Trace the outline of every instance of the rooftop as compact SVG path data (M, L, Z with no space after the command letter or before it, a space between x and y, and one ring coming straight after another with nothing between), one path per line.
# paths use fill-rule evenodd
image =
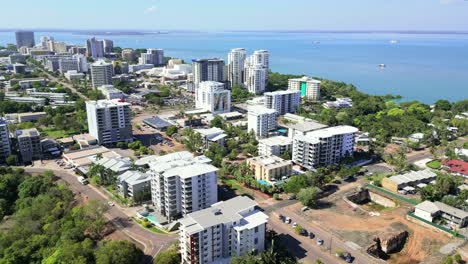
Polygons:
M46 112L32 112L28 113L18 113L17 115L20 117L37 116L40 115L46 115Z
M252 162L258 165L268 168L273 168L286 166L292 164L292 161L288 160L285 160L277 156L271 155L273 156L260 156L249 159L249 162Z
M312 120L311 119L309 120L298 123L294 123L284 124L285 127L299 131L304 132L308 132L320 129L326 128L329 126L319 123L318 121Z
M101 159L97 159L95 155L94 157L90 158L95 161L93 162L102 166L107 169L111 170L115 172L122 172L127 170L130 168L131 162L129 159L125 159L120 157L102 157Z
M248 113L251 114L259 114L257 115L266 114L272 114L276 113L276 110L267 108L263 106L257 105L253 105L248 107Z
M125 181L127 184L131 185L135 185L148 181L150 181L150 175L139 171L130 170L128 171L127 171L118 177L118 180L121 182Z
M40 134L36 128L29 128L31 129L16 130L16 135L18 138L27 137L31 137L40 136Z
M126 100L118 99L114 99L110 100L106 100L90 101L86 101L86 104L93 105L94 105L98 108L116 107L119 106L130 106L131 104L127 102L124 101Z
M264 144L269 146L284 145L291 145L292 143L292 139L288 137L282 136L275 136L273 137L262 139L259 140L259 144Z
M256 202L245 196L238 196L226 201L222 201L212 205L211 207L188 214L185 218L179 222L185 227L187 232L190 234L196 233L215 225L231 222L238 221L243 218L245 219L235 226L246 226L250 225L253 227L266 222L268 218L264 213L258 210L247 212L243 215L242 212L253 208L258 205Z
M464 175L468 175L468 162L465 162L461 160L450 160L448 161L442 161L441 164L445 166L448 166L449 168L452 172L459 173Z
M214 128L202 129L194 129L194 131L201 134L201 135L209 137L209 136L213 136L221 134L225 133L224 132L224 130L220 128L216 127L212 127Z
M425 170L418 171L414 171L404 174L393 176L389 178L389 179L398 184L405 184L417 181L425 180L433 178L437 176L433 171L429 169L425 169Z
M463 210L453 207L441 202L435 201L437 202L425 201L415 206L417 207L414 208L428 212L432 214L439 212L437 211L441 211L444 213L463 219L468 217L468 213Z
M199 175L218 171L218 169L209 163L212 161L204 156L199 156L195 157L194 155L187 151L183 151L181 152L177 152L154 158L153 160L148 162L150 169L154 172L162 175L165 177L169 177L178 176L182 178L188 178Z
M329 127L328 128L320 129L313 131L310 132L306 134L307 136L320 138L324 137L328 137L336 135L345 134L355 133L359 131L356 127L355 127L344 125L341 126Z
M154 117L144 119L144 122L153 127L159 129L166 128L172 126L173 124L161 118L161 117L156 116Z
M289 79L289 81L294 81L309 82L316 83L320 84L322 82L320 81L307 76L302 76L304 77L298 78Z
M297 90L283 90L279 91L269 92L264 93L264 96L273 95L284 95L298 93L299 95L301 91Z

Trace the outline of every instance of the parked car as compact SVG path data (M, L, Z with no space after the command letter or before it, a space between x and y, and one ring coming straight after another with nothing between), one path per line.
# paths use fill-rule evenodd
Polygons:
M292 196L288 196L288 200L295 200L296 198L296 196L294 195L290 195Z
M109 201L108 204L110 206L114 206L115 204L113 202Z
M304 212L310 209L309 207L305 206L301 208L301 211Z
M344 260L348 263L352 263L354 259L349 252L345 252L343 256Z
M309 232L309 238L313 239L315 236L313 232Z
M286 217L285 222L285 223L290 224L291 222L291 218L290 217Z
M299 225L295 222L294 222L292 226L294 228Z
M306 230L302 228L300 231L300 235L307 236L307 230Z
M317 239L317 244L319 245L323 245L324 241L321 239Z

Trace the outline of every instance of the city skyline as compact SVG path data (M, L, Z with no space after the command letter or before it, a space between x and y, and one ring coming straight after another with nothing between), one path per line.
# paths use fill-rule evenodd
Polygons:
M270 2L261 1L251 2L244 0L237 1L235 5L227 6L223 3L207 0L201 2L181 1L178 6L166 1L135 1L130 5L122 1L115 1L110 5L104 2L92 2L93 9L88 9L92 1L84 0L82 4L72 6L68 3L55 0L47 0L39 3L29 0L24 3L10 3L4 7L3 29L62 29L85 30L93 29L114 30L248 30L339 30L389 30L394 31L417 30L440 31L468 31L468 20L464 19L468 10L468 0L417 0L411 1L397 0L391 1L357 0L352 3L335 0L316 0L312 1L296 0L290 6L278 1ZM33 19L38 12L41 12L41 20ZM17 20L18 14L22 14L22 20Z

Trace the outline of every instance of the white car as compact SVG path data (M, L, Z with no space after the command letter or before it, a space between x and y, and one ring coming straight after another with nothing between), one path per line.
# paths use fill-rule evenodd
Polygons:
M296 223L293 223L292 227L294 228L299 225L295 222Z
M108 204L110 206L114 206L115 204L113 202L109 201Z

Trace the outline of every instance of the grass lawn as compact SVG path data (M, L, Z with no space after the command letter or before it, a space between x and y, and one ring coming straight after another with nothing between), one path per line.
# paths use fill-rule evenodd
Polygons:
M148 227L144 226L142 221L134 217L130 217L138 223L143 227L144 227L144 228L157 233L164 234L168 234L168 232L166 232L152 225L153 226Z
M72 130L67 130L69 131L63 130L59 130L53 127L47 127L49 128L45 128L41 129L41 133L43 133L47 134L48 137L57 138L61 138L70 136L75 134L79 134L76 131Z
M427 163L426 166L433 169L437 169L441 167L443 165L439 162L441 161L435 160L432 161Z
M238 182L232 179L229 179L225 181L225 184L231 186L229 187L234 188L240 190L244 189L244 187L242 187L242 186L238 184Z

